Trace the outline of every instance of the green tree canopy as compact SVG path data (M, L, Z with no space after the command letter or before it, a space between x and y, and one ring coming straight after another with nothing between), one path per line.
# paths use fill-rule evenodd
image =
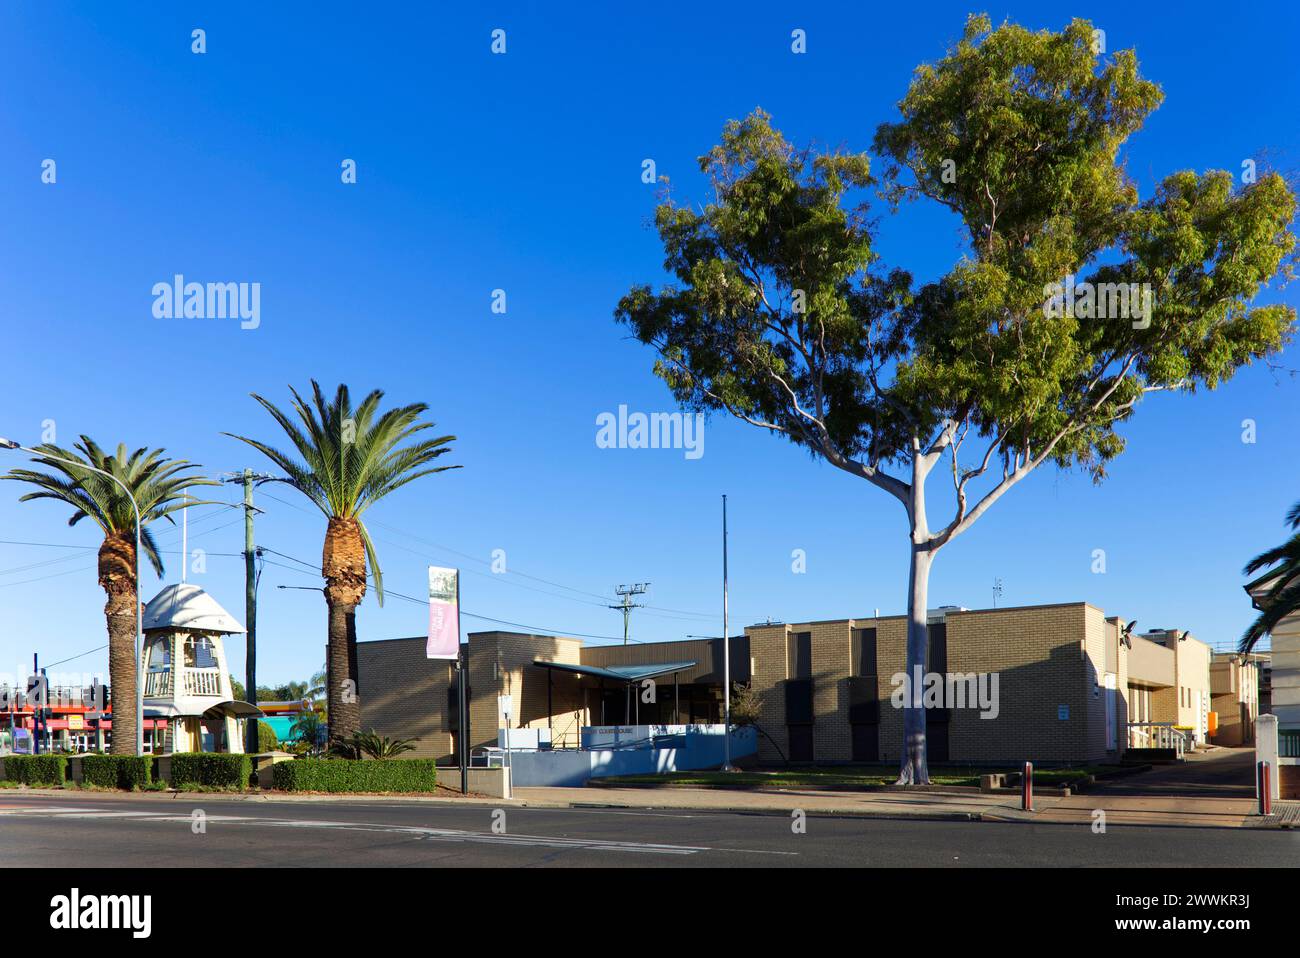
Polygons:
M927 576L935 553L1042 463L1084 468L1099 482L1126 442L1116 429L1148 392L1213 388L1247 364L1280 349L1292 334L1293 308L1256 299L1273 278L1290 279L1294 260L1295 195L1276 173L1239 186L1227 171L1173 171L1144 199L1122 163L1120 149L1162 100L1160 88L1140 76L1134 52L1100 53L1089 22L1075 19L1061 33L992 25L986 16L973 16L959 42L940 61L917 68L895 121L878 127L873 144L885 166L877 181L867 152L794 148L761 110L725 125L720 143L698 160L715 198L696 208L664 196L654 215L671 283L634 286L619 302L615 317L658 353L655 370L685 407L726 412L791 440L838 468L887 490L907 509L910 547L908 668L925 660ZM940 277L918 284L906 270L880 262L867 202L873 186L896 211L907 200L931 200L958 216L968 241L962 256ZM908 707L902 781L925 781L924 717L918 703ZM954 511L932 529L926 507L925 480L944 457L949 458Z

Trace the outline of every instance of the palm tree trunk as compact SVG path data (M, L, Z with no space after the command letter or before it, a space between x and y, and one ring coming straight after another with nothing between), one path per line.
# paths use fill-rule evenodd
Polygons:
M136 743L136 710L137 670L135 645L136 635L136 617L139 613L138 595L135 583L134 541L119 537L105 538L99 552L99 580L107 596L105 611L109 640L109 664L112 716L112 742L109 753L116 755L134 755Z
M351 518L330 517L322 554L322 574L326 582L325 594L329 612L328 625L328 721L330 738L347 737L360 730L361 722L356 647L355 609L364 597L366 586L366 558L358 522Z
M329 663L328 696L328 721L330 738L347 737L360 730L360 706L357 681L355 642L355 607L331 601L328 607L328 659Z

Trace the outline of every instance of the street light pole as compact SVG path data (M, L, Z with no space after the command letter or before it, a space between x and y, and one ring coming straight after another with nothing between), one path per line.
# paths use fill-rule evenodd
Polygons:
M137 756L143 755L143 665L141 652L142 646L142 617L140 607L140 579L141 517L138 505L129 488L110 472L87 464L63 458L23 446L15 441L0 437L0 448L25 452L38 457L58 462L105 476L120 486L132 505L135 516L135 547L134 566L135 601L133 610L136 625L135 646L136 692L134 705L136 731L135 752Z

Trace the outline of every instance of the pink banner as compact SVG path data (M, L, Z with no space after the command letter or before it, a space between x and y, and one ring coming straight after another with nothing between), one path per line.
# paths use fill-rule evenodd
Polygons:
M458 569L429 567L429 627L425 658L456 660L459 655Z

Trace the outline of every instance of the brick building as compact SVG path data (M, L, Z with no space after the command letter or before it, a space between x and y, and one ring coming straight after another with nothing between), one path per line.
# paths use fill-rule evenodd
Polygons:
M1184 724L1203 741L1210 700L1209 648L1177 629L1132 636L1123 621L1083 602L975 611L948 607L931 612L926 672L938 675L939 702L926 704L930 761L1000 765L1008 762L1097 763L1116 761L1127 748L1165 743ZM577 747L582 726L622 724L690 724L722 721L722 641L717 639L591 647L574 638L501 632L470 633L461 653L469 661L470 749L497 744L497 695L510 694L516 706L512 726L545 730L553 748ZM906 618L896 616L751 626L732 640L732 681L750 685L761 700L759 758L762 762L898 762L902 738L902 711L894 705L895 677L904 672ZM358 654L363 726L388 735L421 739L416 754L453 762L459 737L453 664L424 659L424 637L359 643ZM654 702L644 701L642 676L653 675Z
M496 697L508 693L515 706L512 727L546 730L554 748L578 747L581 727L617 724L706 724L722 721L722 640L695 640L613 646L589 646L575 638L494 631L471 633L460 648L468 663L470 750L496 745L499 723ZM357 643L362 726L396 738L420 738L412 757L431 757L450 764L456 760L458 711L454 662L425 659L425 636ZM749 683L748 640L740 635L732 639L732 681Z

